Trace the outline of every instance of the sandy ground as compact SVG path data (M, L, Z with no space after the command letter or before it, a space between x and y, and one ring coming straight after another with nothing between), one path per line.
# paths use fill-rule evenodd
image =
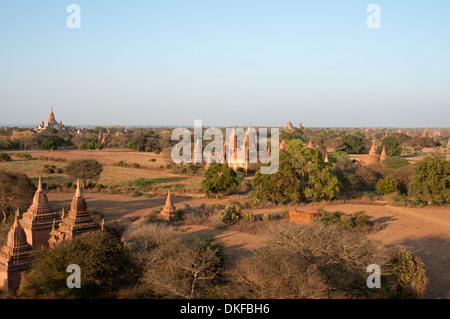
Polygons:
M360 211L365 211L371 219L380 225L382 229L368 235L372 239L380 241L396 249L409 249L422 258L426 266L427 274L430 280L426 295L427 298L450 298L450 208L433 208L429 207L412 209L403 207L364 205L347 205L325 205L325 209L333 211L342 211L348 214ZM132 220L150 213L153 209L161 207L165 204L165 197L151 198L135 198L123 195L112 195L97 193L86 193L85 197L88 207L91 211L96 210L103 213L106 221L116 220L121 221ZM198 225L192 225L183 227L186 232L193 233L213 233L227 245L227 253L237 256L247 254L264 246L264 239L259 236L222 229L216 229ZM233 198L215 199L208 199L201 196L188 198L184 198L175 196L173 199L175 207L182 208L186 203L193 207L201 204L226 203ZM48 195L51 205L56 209L64 207L69 207L73 194L65 193L49 193ZM271 213L279 213L287 208L270 209L253 210L254 214Z

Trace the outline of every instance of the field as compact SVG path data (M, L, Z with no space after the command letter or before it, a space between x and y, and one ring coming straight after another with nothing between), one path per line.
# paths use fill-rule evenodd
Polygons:
M433 207L417 208L398 207L375 202L364 204L332 204L324 203L319 206L310 203L305 208L322 208L332 211L341 211L347 214L363 211L377 224L377 230L368 234L369 237L396 249L409 249L422 258L426 266L429 283L425 298L450 298L450 252L448 248L450 243L450 209ZM217 203L223 204L246 197L241 195L233 195L217 199L207 198L198 192L202 177L197 175L175 174L159 167L170 163L169 154L165 153L159 154L112 150L92 151L60 150L52 152L40 151L26 151L34 158L30 160L20 160L15 155L20 152L8 152L14 159L10 162L0 163L0 168L16 172L25 172L35 183L40 175L46 182L60 182L71 180L64 174L42 174L44 166L50 164L62 169L71 160L81 158L93 158L105 165L99 182L108 187L125 185L136 178L150 178L158 180L162 189L172 187L176 184L183 185L184 193L175 192L174 205L178 208L199 206L203 203L209 205ZM150 196L131 197L129 193L109 194L105 192L84 191L89 210L102 212L106 222L117 221L127 226L125 233L140 222L139 218L147 215L155 209L163 207L165 203L165 192L156 192ZM243 231L231 230L225 227L214 227L203 225L182 226L179 230L188 233L213 233L226 244L227 254L233 259L265 247L265 238ZM68 208L73 195L73 191L60 192L50 191L48 195L50 202L54 209ZM279 208L257 209L251 210L255 215L267 213L277 215L286 210L286 206ZM119 161L139 164L141 168L130 168L113 166ZM39 159L40 156L65 159L65 162ZM156 162L148 161L152 158L156 158ZM418 155L414 160L423 157Z

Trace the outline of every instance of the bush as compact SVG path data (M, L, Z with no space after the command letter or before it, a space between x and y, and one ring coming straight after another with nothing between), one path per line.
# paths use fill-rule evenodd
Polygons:
M35 257L38 261L32 265L31 273L25 278L19 291L19 296L30 298L109 298L113 297L119 285L123 280L126 273L127 259L127 253L121 242L106 232L96 232L75 237L71 240L65 241L52 248L47 248L35 250ZM66 279L69 275L66 271L68 264L78 264L81 269L81 279L82 289L67 289Z
M105 218L104 217L103 213L96 211L92 211L91 210L90 215L93 219L97 221L100 221Z
M426 274L425 266L421 258L414 255L411 251L402 250L393 254L392 259L392 266L395 285L395 292L397 297L402 298L414 298L423 297L428 280Z
M243 215L243 219L248 222L251 222L252 223L256 221L256 217L252 212L248 212Z
M380 179L376 185L376 189L378 193L384 195L392 193L396 191L397 189L397 184L392 178L388 177L387 177L383 179Z
M17 157L21 158L30 159L32 158L31 154L27 153L21 153L17 154Z
M223 222L229 225L231 225L237 222L241 217L241 209L238 205L234 204L231 204L226 206L224 210L220 211L219 214L221 217Z
M5 162L10 161L12 160L10 156L11 155L9 155L5 153L0 153L0 162Z
M144 194L138 191L134 190L133 190L130 195L132 197L139 197L143 195Z
M155 162L156 162L157 159L156 158L152 158L148 161Z
M429 201L435 204L441 205L450 202L450 162L448 161L442 156L435 154L436 155L430 156L417 163L414 169L414 174L408 191L409 195L417 200L424 201Z
M264 213L266 214L263 214L262 219L264 221L269 221L271 219L269 214L268 213Z

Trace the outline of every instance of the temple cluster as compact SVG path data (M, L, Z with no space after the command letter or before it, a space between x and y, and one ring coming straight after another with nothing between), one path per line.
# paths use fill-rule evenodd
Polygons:
M20 284L22 272L29 269L34 260L30 254L34 249L46 246L52 247L61 242L83 234L101 231L108 231L117 235L117 231L104 227L104 220L100 226L91 216L87 208L86 202L81 192L80 182L77 183L77 189L71 203L71 208L67 216L62 211L62 216L55 212L50 205L46 194L42 186L41 179L39 179L39 184L30 207L19 220L19 212L16 212L14 223L8 235L6 244L0 252L0 289L7 292L13 292L17 290Z

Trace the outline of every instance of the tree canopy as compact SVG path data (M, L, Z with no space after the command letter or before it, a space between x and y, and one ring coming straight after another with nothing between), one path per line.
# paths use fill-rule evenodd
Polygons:
M252 182L254 189L253 195L255 199L269 200L275 203L285 203L291 201L296 202L332 198L338 190L338 180L332 173L330 169L330 165L324 162L322 155L318 150L307 148L301 141L293 140L286 143L286 151L280 152L279 163L279 170L274 174L261 174L261 172L257 172Z
M236 172L231 168L226 165L218 163L213 163L208 169L205 173L204 181L203 179L202 183L202 187L205 192L209 195L211 193L216 195L227 192L236 190L237 186L239 185L241 180L238 176Z
M84 183L89 180L98 181L103 170L103 165L97 161L93 159L81 159L72 161L65 167L64 171L70 176L76 179L80 179Z

